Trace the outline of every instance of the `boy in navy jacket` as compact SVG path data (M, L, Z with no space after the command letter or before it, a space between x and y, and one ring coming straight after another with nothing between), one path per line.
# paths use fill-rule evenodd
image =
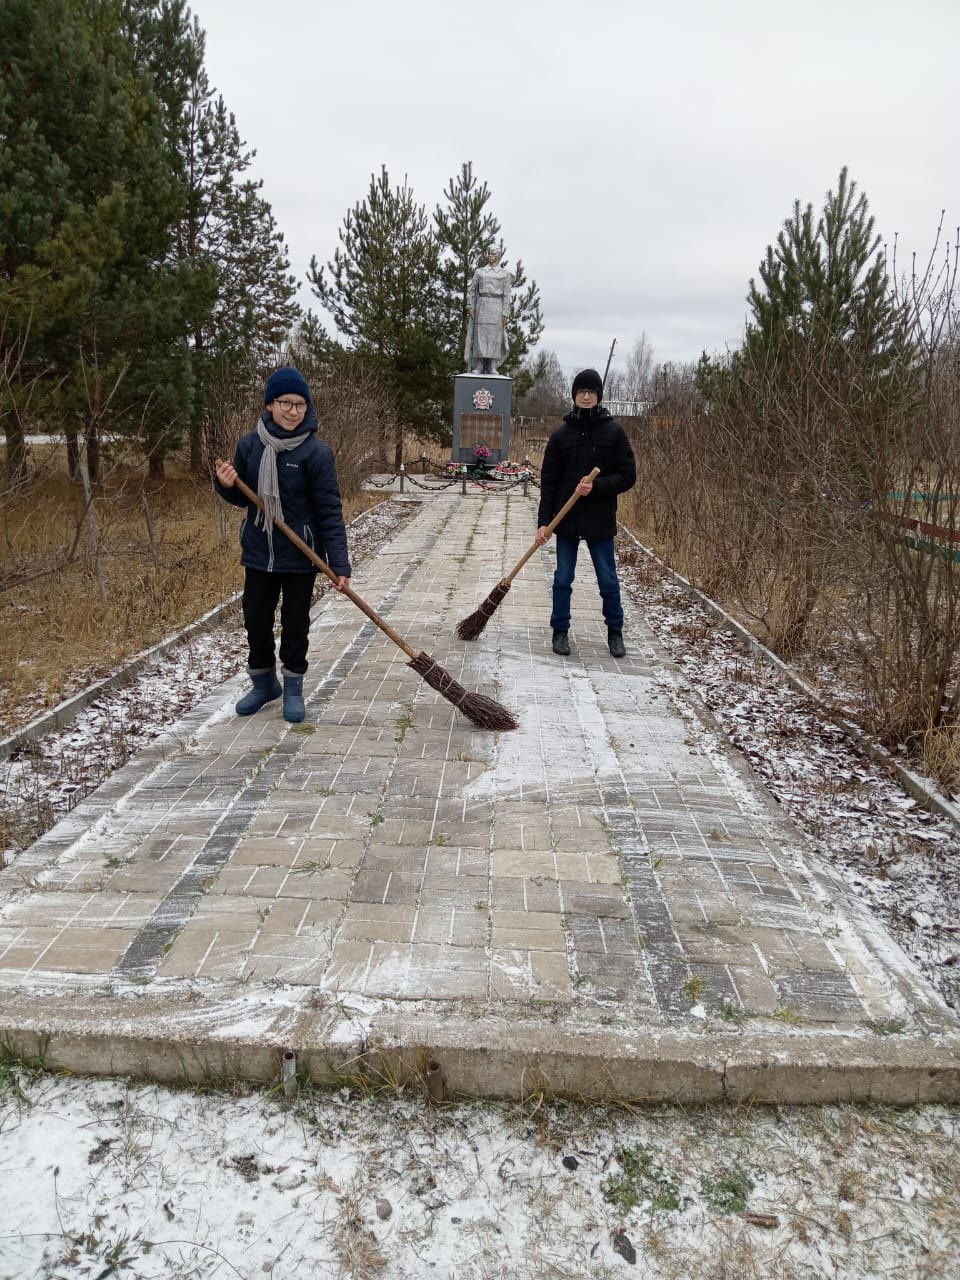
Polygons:
M228 503L248 509L241 528L241 562L246 571L242 602L249 647L248 669L253 688L235 705L238 716L251 715L283 693L283 716L293 724L304 720L303 678L307 668L310 605L317 571L315 566L274 524L281 519L325 560L338 576L338 590L348 585L351 573L341 501L332 449L317 438L317 421L308 384L296 369L282 366L267 380L264 396L265 408L257 427L240 438L233 461L216 468L217 491ZM277 680L274 623L278 602L281 606L280 658L284 685ZM237 476L259 495L265 507L262 512L235 488Z

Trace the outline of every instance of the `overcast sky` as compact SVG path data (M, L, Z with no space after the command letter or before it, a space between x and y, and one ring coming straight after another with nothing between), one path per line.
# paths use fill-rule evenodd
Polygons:
M555 350L565 370L604 365L613 338L620 357L645 330L657 360L686 361L739 343L748 282L797 198L819 209L844 164L866 196L884 242L898 237L900 268L931 251L942 209L951 240L960 221L960 164L958 158L960 0L658 0L497 0L469 5L443 0L196 0L192 7L207 35L206 69L257 156L253 166L288 244L293 269L303 280L312 253L323 263L332 257L345 213L367 193L370 176L385 164L395 184L407 176L417 199L432 211L464 160L489 187L511 261L519 256L540 287L545 325L540 347ZM305 282L300 301L321 311Z

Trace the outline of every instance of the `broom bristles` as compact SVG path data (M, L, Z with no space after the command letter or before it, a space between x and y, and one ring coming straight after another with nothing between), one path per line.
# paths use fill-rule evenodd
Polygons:
M469 692L452 677L447 671L424 652L420 652L407 665L420 675L428 684L462 712L476 726L483 729L509 731L519 727L518 722L505 707L485 695Z
M478 608L470 615L459 623L456 634L463 640L473 640L479 637L485 628L491 616L510 590L510 582L501 581L497 584Z

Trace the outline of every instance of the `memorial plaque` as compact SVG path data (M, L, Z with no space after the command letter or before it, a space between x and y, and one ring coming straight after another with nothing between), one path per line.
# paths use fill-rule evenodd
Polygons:
M475 463L481 460L475 451L481 446L489 450L489 456L482 459L488 466L509 458L510 416L512 393L512 379L498 374L463 373L455 376L453 438L452 460L456 463Z

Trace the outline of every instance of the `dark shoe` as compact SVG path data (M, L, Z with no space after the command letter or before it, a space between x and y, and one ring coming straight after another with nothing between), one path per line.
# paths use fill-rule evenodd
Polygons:
M264 670L247 669L254 687L236 703L235 711L238 716L252 715L269 702L281 696L282 688L277 678L275 666Z
M295 675L283 668L283 718L290 723L301 723L305 718L306 711L303 696L303 674Z
M610 654L615 658L622 658L626 656L626 651L624 643L622 631L620 630L608 629L608 646Z
M561 656L569 656L571 652L567 630L554 630L553 635L552 644L553 652Z

